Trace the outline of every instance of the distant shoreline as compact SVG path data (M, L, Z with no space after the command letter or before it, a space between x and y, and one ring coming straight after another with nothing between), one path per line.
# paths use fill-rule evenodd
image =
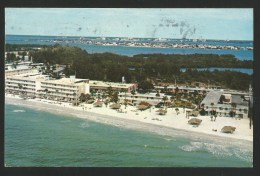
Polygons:
M75 37L81 37L83 36L70 36L56 35L52 36L54 35L30 35L22 34L24 35L18 34L6 34L6 36L34 36L49 37L66 37L70 38ZM253 40L236 40L230 39L231 40L227 40L231 42L231 41L235 41L235 42L239 41L246 42L253 42ZM208 41L227 41L224 39L205 39ZM85 36L83 37L91 38L102 38L102 36ZM128 37L122 37L118 36L114 37L108 37L108 36L105 38L130 38ZM184 39L176 38L167 38L166 39L178 40L182 40ZM140 39L155 39L157 38L144 37L142 38ZM193 40L193 38L191 39L185 39L188 40ZM137 38L139 38L138 36Z

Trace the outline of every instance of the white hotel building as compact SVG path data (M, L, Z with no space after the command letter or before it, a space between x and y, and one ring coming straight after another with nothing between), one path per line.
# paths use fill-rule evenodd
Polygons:
M82 93L85 94L89 94L90 90L89 80L87 79L76 79L75 76L70 76L70 78L64 78L56 80L45 80L41 82L41 90L39 90L39 95L49 94L48 95L48 97L52 97L56 100L62 100L66 101L77 100Z
M61 100L68 101L77 100L81 93L88 94L90 87L88 79L76 79L74 75L69 78L64 78L56 80L50 79L48 75L43 75L39 73L36 69L17 69L15 70L5 71L5 91L8 93L33 97L41 97L46 96L46 98L50 98L54 100Z
M25 69L5 70L5 89L6 93L8 93L26 96L51 99L53 100L70 102L73 101L77 101L82 93L85 94L90 94L90 89L99 91L107 90L110 86L114 90L124 90L127 92L131 92L131 90L135 90L137 86L136 84L117 83L98 81L91 81L88 79L79 79L74 76L70 76L70 78L50 79L48 75L43 75L39 73L37 69Z

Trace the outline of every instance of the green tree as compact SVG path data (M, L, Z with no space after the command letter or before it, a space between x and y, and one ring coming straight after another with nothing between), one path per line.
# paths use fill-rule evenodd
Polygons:
M169 97L165 96L161 99L164 101L164 106L166 106L166 101L169 99L167 98Z
M118 98L118 92L116 90L112 95L111 101L117 103L119 99Z
M148 92L152 89L154 89L154 88L153 84L149 81L143 81L138 84L138 89L143 91L144 92Z
M79 98L80 102L85 102L86 101L86 97L84 93L81 93Z

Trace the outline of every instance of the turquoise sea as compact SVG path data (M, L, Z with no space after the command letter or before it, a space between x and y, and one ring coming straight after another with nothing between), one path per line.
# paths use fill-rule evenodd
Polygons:
M211 140L207 139L197 138L195 133L185 137L182 135L176 135L173 137L165 135L159 135L152 132L138 131L97 123L84 119L76 118L69 115L56 114L16 105L6 104L5 107L5 165L10 167L31 166L61 166L84 167L119 167L123 166L130 167L252 167L253 163L253 152L250 144L247 146L245 141L230 142L230 140L225 141L212 138Z

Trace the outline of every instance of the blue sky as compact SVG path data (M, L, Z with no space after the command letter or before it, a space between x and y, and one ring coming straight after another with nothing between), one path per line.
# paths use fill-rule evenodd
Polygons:
M241 9L237 8L229 9L219 9L215 8L211 9L206 8L202 9L178 9L174 8L166 9L106 9L97 9L93 8L89 9L83 8L78 9L74 8L5 8L5 34L30 35L75 36L111 37L133 37L156 38L175 38L208 39L253 40L253 9Z

